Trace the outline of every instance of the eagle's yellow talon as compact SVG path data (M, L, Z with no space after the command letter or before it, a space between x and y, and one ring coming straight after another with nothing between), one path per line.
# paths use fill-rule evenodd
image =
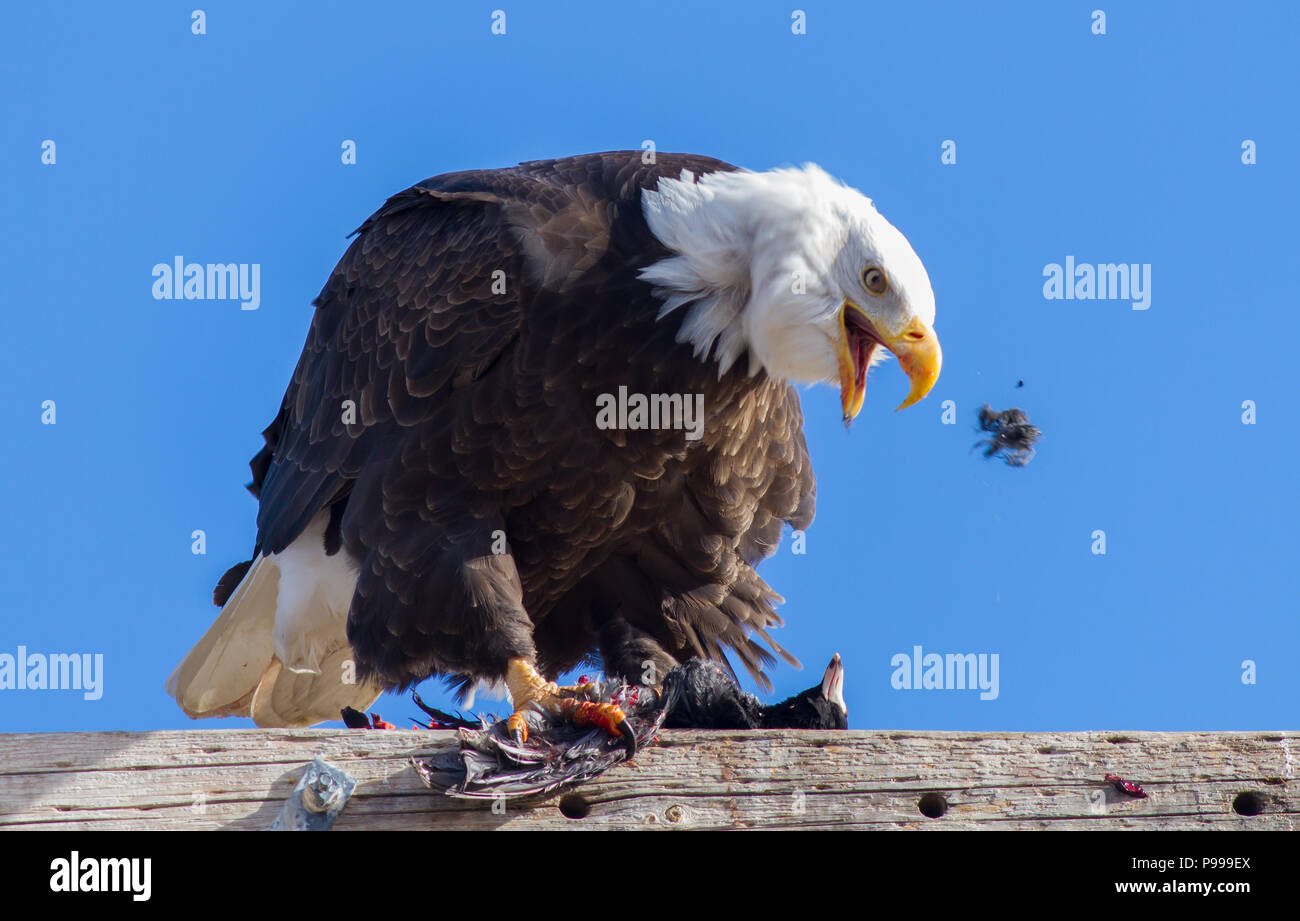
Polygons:
M526 743L528 738L528 729L526 720L522 711L518 710L510 716L507 722L507 730L509 734L517 738L520 744Z
M588 701L596 687L595 682L566 687L561 687L544 679L532 664L520 657L509 661L506 682L515 711L507 721L507 730L522 742L527 742L527 727L525 715L529 709L536 709L553 718L565 719L580 725L597 726L604 729L612 736L623 739L630 755L635 752L636 741L623 712L615 703Z

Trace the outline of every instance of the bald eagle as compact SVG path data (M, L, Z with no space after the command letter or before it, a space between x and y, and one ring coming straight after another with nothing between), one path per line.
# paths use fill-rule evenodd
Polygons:
M605 153L435 176L392 197L361 226L321 292L300 359L252 469L250 490L259 502L252 559L227 571L213 595L221 614L168 679L167 690L190 717L246 716L262 726L306 726L370 706L379 694L441 675L464 693L480 682L504 684L514 707L508 728L524 740L532 710L630 735L616 703L588 701L553 680L586 660L631 683L654 684L684 660L736 658L765 689L776 655L797 664L771 637L781 599L754 571L778 546L783 524L805 529L814 517L815 488L795 382L838 384L846 423L861 410L868 368L888 349L911 380L906 407L926 396L941 370L932 290L925 268L903 235L862 195L812 166L755 173L700 155ZM678 417L695 405L701 410L694 432Z

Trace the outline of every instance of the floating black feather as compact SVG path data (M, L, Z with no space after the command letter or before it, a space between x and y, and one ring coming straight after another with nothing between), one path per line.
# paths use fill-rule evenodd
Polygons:
M985 448L983 456L987 458L1000 454L1009 466L1025 466L1035 456L1035 445L1041 435L1041 430L1030 423L1027 415L1020 408L1012 408L999 412L992 410L989 404L985 404L979 412L979 429L992 435L976 444Z

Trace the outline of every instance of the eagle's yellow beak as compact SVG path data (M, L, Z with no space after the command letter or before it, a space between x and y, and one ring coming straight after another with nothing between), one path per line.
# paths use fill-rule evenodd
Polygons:
M942 351L934 329L918 318L914 318L895 336L882 335L860 307L846 300L841 311L841 337L837 347L837 360L840 377L842 406L845 422L851 421L858 414L864 401L866 373L872 353L877 345L882 345L895 355L911 383L910 393L897 409L901 410L918 402L930 392L940 373L942 362Z

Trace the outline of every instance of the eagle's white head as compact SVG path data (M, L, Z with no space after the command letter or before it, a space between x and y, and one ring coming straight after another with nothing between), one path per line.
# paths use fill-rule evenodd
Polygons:
M900 409L919 401L930 391L941 370L941 349L933 328L935 301L927 272L906 238L875 209L871 200L810 164L798 170L714 172L697 179L688 171L643 194L643 210L651 230L675 255L643 269L640 277L654 285L664 302L660 317L689 304L678 338L693 345L696 356L704 360L712 350L722 375L748 350L750 375L761 369L783 381L839 383L845 421L851 420L862 407L867 369L878 360L877 345L896 355L912 386Z

